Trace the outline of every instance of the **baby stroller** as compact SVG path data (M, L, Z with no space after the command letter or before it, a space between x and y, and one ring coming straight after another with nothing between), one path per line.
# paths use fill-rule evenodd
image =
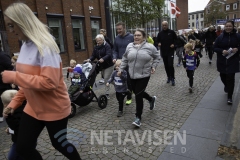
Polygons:
M76 112L76 106L85 106L89 104L91 102L97 102L99 107L102 109L106 108L108 100L106 96L107 95L100 95L98 98L92 89L93 85L94 85L96 77L99 72L98 62L88 63L90 62L83 64L82 69L84 73L87 72L90 74L87 77L86 75L87 81L85 84L85 85L83 93L77 92L72 96L70 97L71 103L71 112L69 116L69 118L71 118L75 116Z

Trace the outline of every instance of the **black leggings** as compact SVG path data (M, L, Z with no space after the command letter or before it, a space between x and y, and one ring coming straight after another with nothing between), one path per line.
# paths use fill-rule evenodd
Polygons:
M19 128L17 146L17 153L26 160L42 160L42 157L39 152L35 149L36 147L36 141L44 127L46 126L51 142L54 148L60 152L66 157L71 160L81 160L81 159L75 147L75 146L68 142L64 147L62 147L63 143L67 140L66 138L67 132L65 132L57 137L54 137L55 134L62 130L66 129L67 127L68 119L67 117L63 119L55 121L44 121L38 120L25 113L23 113L20 124ZM63 140L60 142L57 141L60 140L60 137L63 137Z
M220 73L220 76L221 80L225 86L226 88L227 86L228 94L228 98L232 99L233 91L234 93L235 78L235 73L228 74Z
M194 74L194 70L186 70L187 74L187 76L189 79L189 86L192 87L193 85Z
M135 95L136 105L136 118L137 116L140 120L141 118L143 107L143 98L148 99L146 100L151 101L152 99L152 97L147 93L145 91L146 88L149 80L151 78L149 77L145 77L147 78L135 79L131 79L132 88Z
M123 111L123 106L124 98L126 97L126 93L125 92L121 92L120 94L120 92L116 92L116 97L118 101L119 105L119 111Z
M209 59L212 60L213 54L213 46L209 46L211 47L207 47Z
M162 57L164 64L165 70L168 78L172 78L175 79L175 75L174 66L173 67L174 63L174 56L172 55L168 55L166 56L162 56Z

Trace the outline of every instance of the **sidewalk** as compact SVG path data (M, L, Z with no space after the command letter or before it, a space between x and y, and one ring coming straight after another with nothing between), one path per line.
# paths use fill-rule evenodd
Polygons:
M240 147L239 134L240 128L239 124L240 120L240 110L238 106L239 105L240 85L240 74L236 74L235 79L235 89L233 97L233 106L227 105L227 94L223 90L223 85L219 76L215 81L191 114L179 131L181 133L186 130L186 145L180 143L179 139L177 145L168 145L162 153L158 159L159 160L194 160L192 159L201 160L221 160L222 158L218 157L217 154L219 146L222 145L229 147L232 146L237 146L238 150ZM171 142L174 144L174 137Z

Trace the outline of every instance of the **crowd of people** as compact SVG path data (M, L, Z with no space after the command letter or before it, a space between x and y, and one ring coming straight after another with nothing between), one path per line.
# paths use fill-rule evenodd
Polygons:
M74 60L70 60L70 66L67 71L67 79L71 81L71 87L67 90L62 72L62 67L59 48L45 25L39 21L28 6L22 3L13 3L4 12L4 18L10 32L15 33L17 39L24 42L21 48L20 54L11 58L4 52L0 51L0 69L1 73L0 84L0 92L1 96L0 107L0 121L5 117L9 127L5 131L12 135L13 144L9 153L9 159L30 159L40 160L43 159L36 149L37 139L44 127L46 127L53 146L66 157L73 160L81 159L74 145L67 143L63 148L54 136L59 132L67 129L68 117L71 109L70 100L71 96L77 92L83 93L87 77L83 73L81 65ZM234 22L228 20L223 31L218 26L216 30L211 25L206 32L200 31L196 32L193 30L187 33L180 34L168 28L168 21L162 21L162 29L157 36L150 37L143 29L136 29L133 34L127 32L125 23L121 22L116 24L116 30L118 34L113 43L106 35L106 30L102 28L96 38L96 45L91 56L83 62L92 62L96 59L107 89L113 83L116 93L116 99L119 104L117 117L122 117L124 114L124 100L127 96L125 104L129 106L132 102L132 95L135 94L136 108L135 118L132 124L138 127L141 127L141 122L143 110L143 98L149 102L149 110L153 110L156 104L156 95L149 95L146 90L151 74L155 73L161 57L163 61L167 77L166 83L171 83L172 87L176 85L175 81L174 58L176 53L178 58L177 67L183 66L189 79L189 92L193 93L193 87L194 73L200 64L200 60L203 56L202 51L204 47L209 59L209 64L211 65L214 52L216 52L217 58L217 69L220 73L221 79L224 85L224 91L228 94L227 103L232 105L232 97L234 89L235 73L239 72L239 63L240 35L234 27ZM106 93L107 99L111 97L106 89ZM66 140L66 131L63 134Z

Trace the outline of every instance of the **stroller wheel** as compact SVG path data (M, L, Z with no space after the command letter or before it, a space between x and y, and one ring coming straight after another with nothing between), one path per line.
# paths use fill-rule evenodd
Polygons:
M76 105L73 103L71 103L71 112L69 116L67 117L70 118L71 118L75 116L76 112Z
M100 97L99 95L98 102L98 106L102 109L106 108L108 99L107 98L105 95L101 95Z

